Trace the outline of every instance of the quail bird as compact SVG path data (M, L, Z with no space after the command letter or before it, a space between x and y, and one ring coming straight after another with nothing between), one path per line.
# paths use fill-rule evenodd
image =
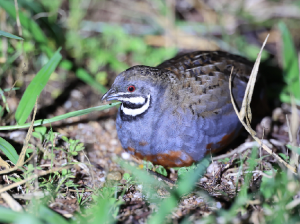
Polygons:
M232 92L236 103L240 108L248 79L251 72L251 63L242 57L219 51L198 51L178 56L166 61L156 67L140 66L134 66L119 74L116 78L110 90L103 96L101 100L117 100L122 102L117 114L116 123L118 136L124 149L138 158L148 160L155 164L167 167L175 167L188 166L202 159L206 153L223 148L231 142L239 133L241 125L233 108L231 101L229 89L229 79L232 66L234 67L232 75Z

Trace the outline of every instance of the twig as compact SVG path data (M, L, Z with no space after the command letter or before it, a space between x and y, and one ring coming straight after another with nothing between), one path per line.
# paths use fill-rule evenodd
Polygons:
M84 192L94 192L95 190L84 189L76 190L69 189L68 191L71 192L86 193Z
M226 165L225 163L223 167L223 164L219 170L218 168L218 170L215 174L215 172L213 169L213 185L216 185L218 180L219 183L221 178L221 177L224 171L228 169L231 165L232 167L233 162L236 158L238 154L234 154L231 158L229 162ZM214 169L214 165L213 168Z
M73 165L69 165L69 166L62 167L51 169L53 170L43 171L38 174L34 174L31 176L23 180L12 184L8 186L4 187L0 189L0 193L4 192L16 187L25 183L35 178L39 178L38 177L47 175L51 173L61 171L63 169L68 169L72 167L73 167Z
M18 4L17 0L14 0L16 13L16 23L17 21L18 32L19 36L22 36L22 30L20 21L19 16L19 11Z
M27 133L23 147L16 165L12 168L3 170L4 171L0 171L0 175L12 172L16 170L20 167L21 167L25 164L24 160L27 148L28 148L28 143L31 137L32 132L33 128L34 121L37 110L37 101L36 101L32 120L31 125ZM25 161L28 162L32 157Z
M269 139L269 142L273 145L279 147L284 147L285 145L285 144L275 139Z
M32 120L31 125L28 131L25 139L25 143L24 144L21 152L17 163L16 166L19 167L23 166L24 162L24 160L27 148L28 148L28 143L31 137L33 129L33 125L34 123L37 110L37 100L38 100L37 98L34 109L33 116Z
M230 152L226 154L214 157L212 158L215 160L217 160L226 158L231 157L235 154L240 154L245 151L245 150L250 149L254 147L259 147L260 145L255 141L251 142L246 142L241 145L235 149ZM263 142L264 144L268 144L270 143L266 140L264 140Z
M1 38L2 46L2 53L3 57L1 58L0 59L0 63L2 63L6 62L7 58L8 41L7 38ZM1 30L5 31L6 29L6 11L4 9L0 9L0 26Z
M275 159L286 167L291 171L296 174L296 169L290 165L282 159L270 149L270 148L263 144L261 140L255 136L256 134L247 121L248 125L244 122L244 115L239 113L239 112L236 106L232 93L232 76L233 66L232 68L229 80L229 85L231 100L232 104L237 115L240 121L245 128L258 143L260 145L262 145L262 147L266 152L275 157ZM262 50L266 43L267 39L269 35L268 35L265 40L258 56L250 76L249 82L248 82L246 91L247 89L248 91L248 85L254 87L251 83L253 82L253 76L257 77L254 73L258 71L258 68L260 61ZM243 104L244 105L244 100L249 100L250 102L246 103L245 102L246 106L250 104L251 100L251 98L248 99L249 93L245 93ZM245 111L250 111L250 109L244 108L246 109L241 109Z
M289 120L287 116L286 115L288 129L289 131L289 140L291 145L295 147L297 147L297 133L299 126L299 119L296 106L294 97L291 96L291 115L290 120L292 121L290 125ZM290 165L296 168L298 167L299 163L298 164L299 157L298 153L292 150L291 154Z
M229 162L227 164L226 163L224 167L221 168L223 169L219 169L222 171L220 172L223 172L229 168L233 163L233 162L236 158L238 154L234 154L231 158Z
M95 181L95 180L92 167L93 167L88 157L84 151L82 151L85 157L90 165L89 167L88 165L88 168L92 178L93 186L94 190L96 188Z
M1 155L0 158L0 166L5 167L7 169L11 168L10 167L8 163L2 159Z
M0 195L3 199L9 206L13 211L19 211L17 212L23 211L23 209L21 205L9 194L7 192L3 192L1 193L0 194Z
M26 68L26 64L23 62L25 61L24 48L24 41L21 41L21 53L20 58L21 60L19 66L18 64L17 72L18 76L17 74L17 79L22 78L21 75L23 73L24 69L22 67L24 63L24 68L25 66ZM22 38L22 28L19 16L18 0L14 0L15 7L16 13L16 20L18 29L18 33Z
M260 145L259 150L259 159L260 157L260 160L262 156L262 145ZM265 130L263 126L263 134L261 140L263 143L264 135L264 130ZM262 160L261 160L260 161L259 166L260 164L260 169L262 169Z
M25 164L31 160L37 153L35 152L34 151L31 155L24 163Z
M149 169L147 169L147 173L148 172L153 175L156 176L156 177L161 179L174 185L175 183L176 182L160 174Z
M288 204L286 206L287 211L288 210L292 209L298 205L300 204L300 198L298 198L292 201Z
M225 176L225 178L232 176L236 176L245 173L243 174L248 173L257 173L270 179L275 177L273 176L275 175L270 176L264 173L260 170L255 170L253 171L247 171L234 173L230 173Z
M50 195L50 192L48 191L42 192L44 191L34 191L36 192L31 192L24 194L12 194L12 197L18 199L28 200L32 200L33 198L37 199L46 197L46 196Z

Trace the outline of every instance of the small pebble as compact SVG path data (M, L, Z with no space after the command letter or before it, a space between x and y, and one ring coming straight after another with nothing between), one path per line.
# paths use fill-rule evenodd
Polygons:
M236 188L231 181L228 181L228 185L230 186L230 189L234 190Z
M75 90L72 91L71 94L72 97L79 99L83 97L83 95L80 91L75 89Z
M200 182L205 182L209 180L205 177L204 177L200 179Z
M136 188L138 191L142 192L143 186L144 185L137 185Z
M105 177L102 177L100 178L99 179L100 182L105 182Z
M270 132L272 123L272 121L271 117L267 117L269 116L265 117L264 117L261 122L261 125L265 130L266 131Z
M214 175L219 171L220 167L220 166L217 162L213 162L215 163L212 163L208 166L207 171L207 173L214 174Z
M113 180L118 181L122 179L122 176L120 172L118 171L114 171L109 173L108 173L106 178L108 179L106 180Z
M285 116L282 108L277 108L273 110L272 117L273 120L276 121L284 122L285 120Z
M138 192L135 192L133 195L134 198L141 199L142 197L142 193Z
M71 101L67 101L64 103L64 107L67 109L70 109L72 106L72 102Z
M201 198L197 198L196 201L197 204L203 203L205 201Z
M130 158L130 154L126 152L123 152L121 155L124 160L128 160Z
M222 206L220 202L216 202L216 206L219 210L220 208L221 210Z
M12 139L17 142L22 142L22 144L25 138L26 138L26 134L28 134L24 131L14 131L9 134L9 138Z
M157 194L160 196L167 196L171 194L166 190L162 188L160 188L157 190Z
M110 142L110 144L114 146L118 144L118 141L116 139L112 139Z

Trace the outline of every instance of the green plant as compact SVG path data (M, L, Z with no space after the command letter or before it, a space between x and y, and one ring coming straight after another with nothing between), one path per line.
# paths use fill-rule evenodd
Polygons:
M2 138L0 136L0 148L2 151L10 160L11 161L15 164L17 163L19 157L14 147L8 142Z
M281 32L282 38L282 45L283 73L283 78L286 83L286 85L280 95L280 99L284 102L291 102L290 95L291 94L294 96L298 105L300 104L300 85L299 70L298 57L295 46L294 46L291 35L285 23L281 22L278 25Z
M134 184L134 182L133 180L132 182L133 178L129 173L125 173L123 174L123 178L127 183L132 184Z
M81 141L77 140L69 139L68 138L64 136L60 137L67 143L68 151L66 152L72 156L74 156L78 155L78 152L84 150L84 144L82 143L78 143Z
M11 38L19 40L25 40L23 38L16 36L12 34L8 33L4 31L1 31L0 29L0 37L3 36L9 38Z
M60 52L60 48L59 50L57 50L53 56L45 66L40 70L27 88L24 94L23 95L16 112L15 115L16 120L18 124L23 125L29 116L34 106L37 99L41 92L44 88L48 81L50 77L50 76L56 68L62 57L59 52Z
M61 176L60 178L59 173L56 173L56 174L58 177L59 181L55 190L55 192L58 192L59 191L61 186L64 185L65 185L65 187L69 188L73 188L78 189L76 188L80 185L76 184L73 184L75 183L71 180L69 179L74 179L75 177L73 173L72 174L69 170L63 169L65 170L62 170Z
M62 0L43 1L18 0L20 21L23 34L22 38L0 30L1 57L5 57L5 61L0 63L1 86L5 84L8 78L17 81L15 88L0 89L1 96L3 103L0 107L0 117L3 125L0 130L11 130L30 127L31 123L24 124L32 111L35 102L53 72L56 71L61 82L68 81L73 74L100 93L104 93L111 74L115 74L135 64L154 66L166 59L173 57L178 50L174 48L153 47L146 44L144 35L171 36L178 31L184 35L195 34L206 37L224 50L244 55L251 59L256 59L257 45L248 41L253 38L252 34L261 35L260 30L272 30L279 20L283 20L277 12L275 19L267 14L261 17L250 13L241 5L236 8L230 5L213 9L221 14L216 24L206 22L206 13L201 13L201 23L192 21L190 17L197 20L195 11L208 7L204 1L196 8L191 7L192 15L175 7L169 7L168 2L159 0L149 1L154 13L150 11L141 16L129 13L131 9L126 11L126 22L132 19L137 24L150 24L142 34L135 35L123 24L123 20L119 23L101 22L85 23L90 20L88 5L98 1L71 0L67 8ZM108 223L119 222L120 207L124 202L122 198L126 190L131 186L142 186L143 201L148 205L154 205L153 214L145 222L150 223L160 223L165 221L181 199L191 193L201 194L201 189L192 190L195 182L208 164L206 160L202 164L177 169L179 180L172 188L150 175L142 169L127 163L118 162L129 173L124 173L122 182L107 183L100 189L89 188L92 192L86 199L83 193L86 187L73 182L76 174L66 169L31 180L26 186L22 185L26 195L35 191L29 186L38 182L38 189L50 193L50 197L43 200L47 203L65 195L76 197L79 205L86 205L68 221L38 200L27 200L24 207L25 212L15 212L0 206L0 221L12 223ZM220 209L197 220L204 223L230 223L247 216L246 222L252 222L252 217L258 217L260 223L296 223L299 219L299 204L296 198L300 190L299 177L272 163L270 170L261 171L261 184L256 192L248 188L253 177L260 171L256 168L265 163L265 156L257 159L253 153L251 157L240 161L238 165L234 162L231 168L236 169L238 173L238 181L245 180L238 195L231 202L227 202L229 209ZM47 160L46 164L52 170L56 153L60 153L71 161L84 147L78 140L62 137L65 145L54 145L60 137L59 133L42 126L56 121L97 111L101 111L118 105L119 103L112 104L76 111L50 118L35 121L32 135L39 140L42 145L35 145L34 141L29 144L26 151L27 157L36 150L37 154L35 158ZM289 30L297 30L298 18L284 18L285 24L279 22L278 26L282 36L282 57L285 86L279 97L282 102L291 102L291 95L296 98L296 103L299 104L299 79L298 56ZM31 73L36 75L36 71L40 71L34 80L28 87L20 104L16 116L17 125L13 125L15 121L8 116L15 112L9 107L11 98L7 92L21 88L22 92ZM47 166L24 164L16 173L12 171L4 176L16 183L47 169ZM12 30L16 33L16 23L17 15L14 2L9 0L0 0L0 8L7 13L5 22L1 19L1 23L5 24L8 31ZM9 137L0 136L0 148L11 162L16 164L19 157ZM165 176L166 170L162 167L155 167L150 163L144 161L143 168L157 171ZM156 194L157 189L164 189L170 194L164 199ZM28 60L24 62L30 71L16 71L25 65L20 63L21 56ZM191 210L180 223L187 223L194 215ZM299 147L287 145L289 149L299 154ZM228 23L227 17L238 17L236 22ZM273 3L268 8L272 8L276 1L267 1L263 4ZM76 193L64 192L69 188L75 189ZM98 30L87 30L93 25L97 25ZM270 55L265 50L263 57L270 59ZM289 160L288 154L280 154L285 160ZM57 50L61 45L63 58ZM184 45L179 41L177 45L184 49ZM2 51L7 40L7 50ZM296 9L297 2L290 5ZM228 162L229 158L218 162ZM172 21L172 12L176 16ZM42 158L41 151L46 152ZM172 23L166 25L165 20ZM92 198L94 203L87 201ZM233 29L232 24L238 26ZM63 10L66 14L60 14Z
M167 176L167 172L165 168L162 166L158 165L157 167L156 165L155 171L160 174L164 176Z

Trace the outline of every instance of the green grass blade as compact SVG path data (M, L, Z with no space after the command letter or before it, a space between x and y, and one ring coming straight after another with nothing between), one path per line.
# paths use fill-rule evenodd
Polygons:
M3 223L13 223L15 222L22 217L24 218L27 217L31 216L20 212L13 211L10 209L4 207L0 207L0 222Z
M103 94L107 92L107 89L103 86L95 81L95 80L88 72L83 69L78 69L76 72L76 76L83 81L97 90L101 93Z
M15 164L17 163L19 157L14 147L8 142L4 139L0 137L0 148L5 155L7 156L9 160Z
M2 91L2 92L0 90L1 93L6 92L9 92L14 90L18 90L21 88L17 87L12 87L14 88L7 88Z
M289 144L285 146L289 147L288 148L294 152L296 152L299 156L300 154L300 147L294 146Z
M35 40L36 41L40 43L47 43L47 39L43 32L38 25L34 20L29 18L20 10L19 11L19 16L21 25L29 31ZM16 18L16 13L14 3L13 1L1 0L0 3L0 7L1 7L8 13L11 18L15 20Z
M0 208L0 222L3 223L15 223L19 224L23 223L27 224L38 224L47 223L56 224L54 223L68 224L69 222L61 216L53 211L47 207L43 205L39 205L38 217L32 214L27 213L17 212L7 208L1 207Z
M51 223L56 224L54 223L64 224L68 224L69 222L67 220L57 213L53 211L47 207L43 205L40 205L39 210L39 215L44 221L44 223Z
M32 215L26 213L22 215L22 212L20 216L19 214L19 218L14 221L14 224L44 224L44 222L43 222L36 217L35 217Z
M97 201L97 205L93 208L94 212L92 213L94 214L93 221L89 223L93 224L104 223L110 224L111 223L115 223L111 220L113 220L111 212L110 212L113 207L113 205L112 201L110 197L106 195L102 198L103 197L98 197Z
M23 40L23 38L16 36L12 34L8 33L4 31L1 31L0 29L0 36L4 36L4 37L16 39L21 40Z
M32 36L35 41L40 44L40 49L47 54L48 57L52 57L53 53L53 51L48 45L48 40L44 33L37 23L32 19L26 16L27 15L22 12L24 11L19 10L19 15L20 21L22 28L25 28ZM14 3L13 1L4 0L0 0L0 7L4 9L12 19L16 20L16 13Z
M37 126L54 122L66 119L71 117L80 116L96 111L99 111L111 108L120 104L120 102L115 102L117 103L112 103L107 105L103 105L95 107L89 108L82 110L71 112L48 119L44 119L38 120L34 122L34 126ZM30 127L31 123L27 123L22 125L6 126L0 126L0 130L12 130L17 129L26 128Z
M222 209L218 211L220 215L220 216L224 218L224 223L231 223L232 217L235 217L240 210L242 208L249 202L250 198L254 197L249 193L250 181L253 176L253 172L258 164L256 159L257 157L257 153L258 149L256 147L252 148L250 159L249 157L247 161L249 165L248 166L247 173L244 173L244 182L239 191L239 193L236 198L235 196L234 202L231 206L229 210L226 210ZM242 165L243 166L245 165L242 163L238 172L241 176L243 171Z
M155 197L148 197L148 200L153 203L161 204L159 206L158 212L151 217L147 222L151 224L161 223L165 223L165 219L167 215L171 213L173 209L177 206L179 198L184 195L190 193L193 189L196 182L206 170L209 164L209 160L205 157L197 166L195 169L190 169L184 176L184 178L180 179L178 183L178 188L171 191L171 196L163 200L162 202ZM139 181L143 183L143 192L147 192L148 195L153 195L156 188L163 183L156 180L144 170L140 170L124 162L120 161L118 162L124 170L129 170Z
M35 21L29 18L20 11L19 12L20 21L22 26L22 27L26 28L32 35L35 41L43 45L40 46L40 47L42 51L46 53L50 58L53 54L52 50L47 46L47 39L43 32ZM104 94L107 90L105 87L95 81L95 79L83 69L79 69L76 73L77 77L100 92ZM16 19L16 14L14 5L12 1L2 0L0 0L0 7L1 7L14 19Z
M290 98L289 96L290 94L294 95L298 103L300 100L300 88L299 73L298 56L290 33L285 23L281 22L279 24L279 28L281 32L282 40L283 43L282 50L283 68L284 76L283 78L287 85L285 92L281 93L281 100L290 102Z
M25 123L26 120L30 114L33 108L37 98L47 83L51 74L52 74L55 69L60 61L62 57L60 53L59 54L60 49L58 50L57 50L53 56L49 61L37 74L33 79L27 88L20 102L16 112L15 117L17 121L17 123L21 125Z
M209 160L205 157L197 166L196 170L191 170L187 173L183 179L179 180L178 184L178 188L174 190L171 192L171 196L163 201L160 206L157 213L152 216L148 221L147 223L152 224L160 223L164 223L166 216L172 212L172 211L176 206L178 202L178 197L182 197L185 194L190 193L193 189L195 185L196 182L199 178L206 170L209 164Z
M17 212L7 208L1 207L0 208L0 219L1 223L5 223L26 224L43 224L40 220L32 215L27 213Z

